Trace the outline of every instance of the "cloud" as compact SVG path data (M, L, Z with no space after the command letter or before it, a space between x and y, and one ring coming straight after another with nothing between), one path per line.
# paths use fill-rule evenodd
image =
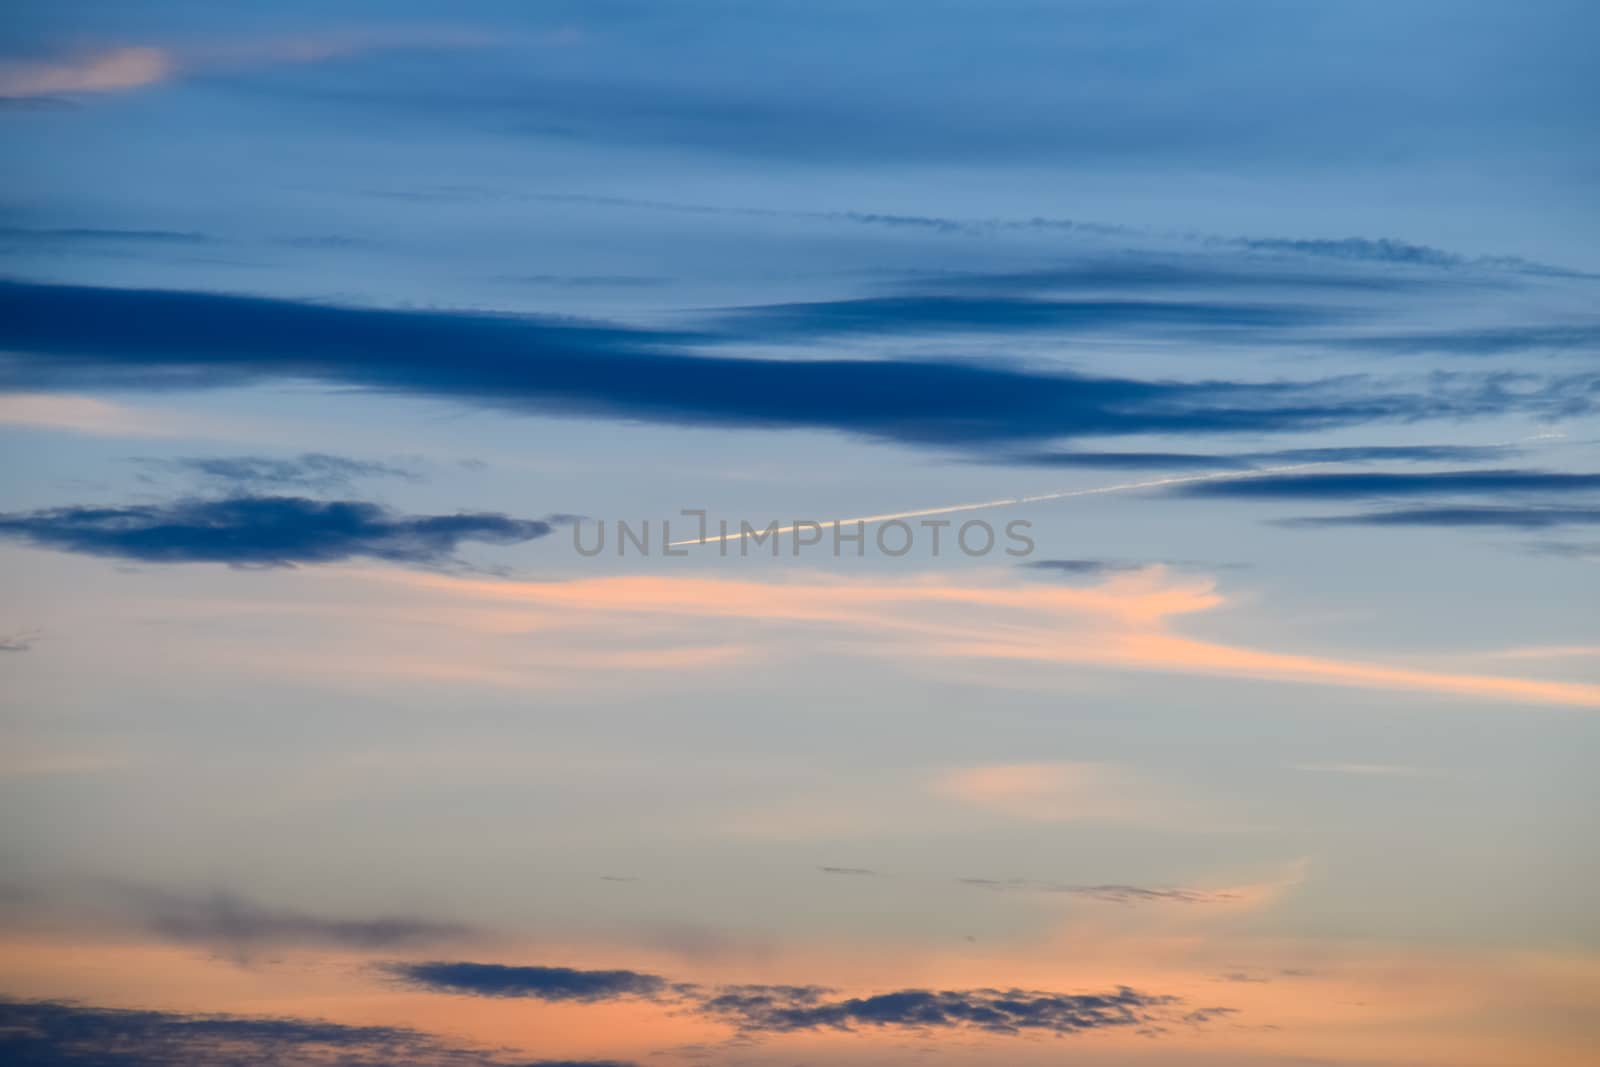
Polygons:
M1157 236L1220 251L1238 250L1251 255L1224 264L1189 254L1185 263L1128 249L1069 265L1010 272L941 272L937 280L949 287L1035 291L1068 287L1092 289L1270 287L1400 290L1444 282L1457 284L1492 283L1494 274L1524 274L1540 277L1594 279L1595 274L1507 255L1472 256L1391 238L1298 239L1214 234L1191 228L1157 234L1148 228L1065 217L971 217L850 210L813 210L734 206L576 193L501 191L454 186L414 192L372 191L369 195L408 199L467 201L484 199L584 204L680 214L841 223L951 235L978 236L1035 232L1103 237ZM1319 265L1331 261L1380 267L1424 268L1434 274L1327 270ZM1318 263L1316 270L1280 266L1293 259Z
M522 966L461 962L391 963L385 969L408 983L436 991L486 997L586 1002L669 998L686 1010L738 1027L741 1033L782 1033L823 1029L847 1031L864 1026L883 1028L970 1030L1009 1035L1032 1031L1066 1034L1111 1027L1146 1025L1168 1015L1180 997L1146 995L1125 987L1102 994L1069 994L1020 990L981 989L950 991L906 989L860 997L838 997L835 990L817 986L773 985L740 985L706 988L627 970L585 971L562 967Z
M55 550L153 563L219 562L237 566L288 566L301 563L328 563L361 556L408 564L436 565L450 563L462 542L513 544L545 536L554 528L550 521L515 519L500 514L478 513L432 516L402 516L364 501L323 501L291 496L236 496L220 500L187 499L165 504L116 507L67 507L20 513L0 513L0 536Z
M1353 499L1371 497L1437 496L1477 493L1564 493L1600 491L1600 474L1553 472L1532 470L1494 469L1441 471L1419 473L1361 472L1299 472L1267 475L1229 481L1196 482L1172 487L1168 492L1186 496L1291 499Z
M484 41L480 36L435 28L427 32L335 33L303 37L255 38L239 44L176 49L150 46L123 46L53 59L0 62L0 99L23 101L52 99L60 95L95 94L135 90L198 74L218 74L281 64L311 63L385 49L421 47L438 48L474 47Z
M971 584L943 576L922 576L914 580L840 579L758 581L708 577L620 576L552 582L490 580L426 573L374 572L370 578L443 599L437 611L465 602L525 613L527 621L600 628L612 653L634 633L640 642L657 639L663 621L678 620L696 634L737 621L762 621L758 631L780 642L783 623L836 627L859 637L851 645L860 654L908 657L944 663L957 658L1099 669L1149 671L1354 687L1528 703L1600 707L1600 687L1580 683L1392 666L1378 661L1282 653L1185 637L1173 631L1172 621L1216 609L1227 602L1208 579L1175 580L1158 566L1085 588L1059 583ZM1047 765L1028 772L1007 772L952 781L950 789L988 790L998 803L1026 804L1031 794L1093 783L1096 765ZM757 631L745 626L740 639L753 640Z
M1000 815L1036 822L1091 820L1139 820L1149 817L1154 809L1166 806L1153 796L1153 786L1122 768L1111 764L1075 762L993 764L953 770L942 774L933 784L933 792Z
M1575 560L1585 562L1600 562L1600 542L1582 543L1574 542L1542 541L1532 543L1526 546L1527 550L1534 554L1554 558Z
M477 938L483 932L465 924L404 916L384 916L360 919L331 918L296 911L267 909L237 895L220 891L204 895L175 894L135 887L121 887L118 897L138 910L141 923L163 939L223 946L243 960L252 949L278 945L313 945L369 950L392 949Z
M692 354L687 348L697 335L637 330L603 323L482 313L362 309L249 297L0 282L0 347L13 353L0 362L0 388L14 390L137 388L167 390L290 380L311 380L433 396L500 410L701 425L827 429L910 443L975 445L1090 434L1267 432L1306 429L1370 421L1570 408L1582 390L1516 392L1502 386L1384 395L1367 382L1350 379L1308 384L1143 381L962 361L749 358Z
M165 437L198 436L208 429L207 425L171 412L134 408L83 395L22 392L0 394L0 425L108 436Z
M1551 276L1592 277L1584 273L1547 265L1512 256L1466 256L1434 247L1386 238L1301 239L1234 237L1208 239L1255 251L1279 252L1311 257L1437 268L1455 270L1463 268L1501 270Z
M143 229L73 228L36 228L8 226L0 228L0 241L19 241L48 244L63 243L124 243L169 245L174 244L189 245L210 243L213 239L199 232Z
M1097 900L1122 904L1163 903L1201 904L1239 901L1242 894L1232 891L1212 891L1184 888L1149 888L1122 884L1078 885L1022 879L1009 879L961 878L962 884L995 891L1019 891L1074 895Z
M1138 570L1149 565L1128 561L1089 559L1045 559L1026 562L1023 566L1030 569L1053 572L1064 575L1087 577L1101 577Z
M1488 356L1535 351L1566 354L1592 353L1600 349L1600 325L1588 323L1550 325L1546 324L1476 328L1391 335L1361 336L1342 339L1336 343L1344 347L1398 354L1439 353L1468 356Z
M1328 311L1296 306L1187 301L1117 300L1075 300L924 293L911 295L745 307L726 313L721 320L725 329L740 339L781 339L830 337L860 334L1002 333L1036 331L1179 331L1211 337L1220 329L1254 330L1320 324L1334 316Z
M176 69L174 57L164 49L145 47L123 47L53 62L13 62L0 64L0 97L20 98L47 97L58 94L95 93L132 89L159 83L171 77Z
M38 630L23 630L6 633L0 633L0 652L25 652L31 650L41 636Z
M416 482L421 478L415 471L392 464L358 460L322 453L304 453L292 458L253 456L216 457L190 457L175 459L138 459L134 461L147 467L172 469L196 475L208 481L228 485L239 491L290 488L328 491L348 487L358 478L392 478Z
M435 1067L628 1067L616 1061L595 1061L504 1059L503 1054L454 1046L433 1035L404 1027L344 1025L315 1019L125 1010L58 1002L0 999L0 1060L22 1067L167 1067L175 1063L313 1067L390 1067L398 1063Z
M1404 462L1471 462L1503 457L1517 450L1509 446L1466 446L1431 445L1427 446L1351 446L1285 449L1228 454L1163 452L1078 451L1074 450L996 453L986 461L1008 464L1074 468L1200 470L1248 469L1258 464Z
M1515 505L1480 505L1471 506L1399 509L1338 516L1306 517L1276 520L1276 524L1289 527L1396 526L1473 528L1496 527L1527 529L1543 529L1572 525L1600 524L1600 507L1519 506Z
M817 870L827 874L849 876L876 876L877 872L871 869L856 867L820 866Z
M1063 1034L1149 1024L1162 1017L1162 1010L1178 1001L1175 997L1146 995L1125 987L1103 994L1067 994L1009 989L938 991L907 989L863 997L835 998L824 988L760 985L729 987L706 999L701 1010L738 1026L741 1031L779 1033L821 1029L850 1030L861 1026L918 1030L974 1030L1011 1035L1029 1031Z
M436 991L486 997L588 1002L621 998L655 999L671 991L666 980L654 975L625 970L580 970L566 967L514 966L487 963L435 961L431 962L390 964L385 970L410 984Z
M1431 778L1442 776L1444 772L1435 769L1408 765L1367 763L1333 762L1329 763L1303 763L1291 765L1291 769L1313 773L1323 773L1363 777Z

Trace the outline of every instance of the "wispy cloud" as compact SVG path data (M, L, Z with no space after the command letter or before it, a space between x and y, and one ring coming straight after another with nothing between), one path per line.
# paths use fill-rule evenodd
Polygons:
M58 94L97 93L127 90L156 84L171 78L177 69L177 61L168 50L151 47L122 47L54 61L12 62L0 65L0 97L46 97Z
M1573 506L1503 505L1481 505L1395 509L1344 515L1290 518L1275 521L1279 525L1290 527L1331 527L1354 526L1391 527L1547 529L1557 527L1600 524L1600 507Z
M133 461L149 469L174 471L194 475L209 483L226 486L237 492L290 489L329 491L348 488L359 478L388 478L415 482L421 477L415 470L395 464L361 460L323 453L303 453L295 457L241 456L192 457L173 459L138 458Z
M1378 662L1275 652L1184 637L1170 629L1175 620L1217 609L1226 602L1209 579L1174 580L1159 567L1121 576L1088 588L1051 583L969 584L929 576L907 581L861 580L757 581L714 578L621 576L556 582L493 581L422 573L373 575L419 593L516 607L536 618L610 620L605 632L614 647L635 623L653 635L649 620L698 620L697 633L713 620L761 620L775 628L784 622L838 626L864 638L853 645L863 652L944 661L954 657L1121 670L1140 670L1416 692L1523 703L1600 707L1600 685L1391 666ZM952 782L949 787L1026 808L1030 794L1070 788L1101 771L1042 764L1031 771L1000 771Z
M424 47L434 49L474 47L485 43L483 36L457 31L438 29L425 32L330 33L310 36L262 38L240 42L172 47L131 45L84 51L58 57L0 62L0 98L24 99L124 92L162 84L184 76L233 72L283 64L311 63L386 49Z
M211 424L179 416L174 413L132 407L84 395L54 393L0 392L0 425L107 436L146 437L204 436Z
M1516 451L1512 446L1417 445L1413 446L1348 446L1270 450L1227 454L1211 453L1142 451L1058 450L999 452L978 459L987 462L1063 468L1201 470L1248 469L1261 464L1297 464L1407 462L1423 463L1480 461L1504 457Z
M0 633L0 652L26 652L32 649L42 635L38 630L29 629Z
M1022 879L961 878L962 884L993 891L1010 892L1032 892L1064 894L1121 904L1166 903L1201 904L1235 901L1240 895L1229 890L1214 891L1184 888L1153 888L1119 884L1079 885Z
M1399 764L1341 762L1291 764L1291 768L1298 771L1364 777L1431 778L1443 776L1443 772L1437 769Z
M1423 473L1363 472L1300 472L1271 474L1245 479L1187 483L1171 487L1168 492L1187 496L1291 499L1340 499L1448 496L1478 493L1506 494L1521 493L1586 493L1600 490L1600 474L1505 469L1436 471Z
M206 894L182 894L132 886L119 886L115 896L119 904L134 909L136 920L162 939L212 945L243 960L260 948L297 945L367 950L396 949L441 943L470 941L481 937L484 931L466 924L411 916L387 915L365 918L338 918L291 910L267 908L238 895L220 890Z

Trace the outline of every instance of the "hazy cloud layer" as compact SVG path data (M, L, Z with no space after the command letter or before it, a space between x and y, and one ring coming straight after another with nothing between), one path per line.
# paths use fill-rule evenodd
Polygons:
M371 950L394 949L475 938L482 932L466 924L399 915L358 918L335 918L296 911L268 909L235 894L220 892L202 895L177 894L125 887L119 896L138 913L139 921L155 934L167 940L207 944L225 948L242 957L257 948L282 945L302 945Z

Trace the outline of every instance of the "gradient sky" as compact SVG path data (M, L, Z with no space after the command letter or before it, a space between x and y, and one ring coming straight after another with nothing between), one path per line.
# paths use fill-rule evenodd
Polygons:
M1600 824L1593 767L1600 735L1600 219L1596 8L1581 2L1110 3L301 3L11 3L0 17L0 452L0 1059L23 1064L851 1065L1581 1065L1600 1041ZM661 550L697 531L685 508L756 527L904 514L911 550L831 550L779 541ZM955 534L975 519L1002 533L992 552L961 552ZM650 525L651 551L617 553L617 521Z

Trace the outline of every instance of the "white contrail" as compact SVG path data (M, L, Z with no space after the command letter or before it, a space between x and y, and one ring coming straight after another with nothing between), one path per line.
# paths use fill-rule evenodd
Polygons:
M1026 496L892 513L825 521L817 525L872 523L1001 507L1199 482L1243 479L1326 465L1329 461L1322 461L1253 469L1245 471L1226 471L1195 475L1174 476L1132 483L1059 491ZM751 529L672 542L668 547L675 547L736 541L752 535L788 534L810 523L797 523L775 529Z

